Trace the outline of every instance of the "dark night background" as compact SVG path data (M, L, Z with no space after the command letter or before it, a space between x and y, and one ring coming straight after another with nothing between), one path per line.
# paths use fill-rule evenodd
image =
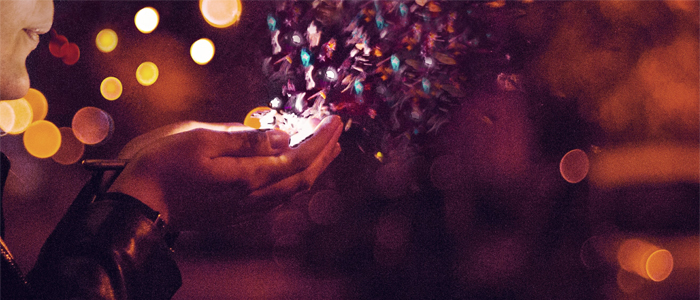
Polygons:
M627 1L623 2L585 2L530 2L521 18L502 28L513 41L512 55L518 63L513 71L523 75L523 91L500 91L494 79L473 82L477 89L454 111L451 121L417 151L387 153L382 163L356 146L361 136L350 132L340 137L343 151L309 191L297 194L265 216L211 232L185 232L179 237L176 254L185 282L175 299L697 299L699 291L698 122L698 2ZM269 101L261 65L271 50L265 17L276 9L273 1L244 1L240 23L224 29L213 28L203 20L196 1L56 1L54 29L80 47L81 59L71 67L49 54L47 34L27 61L32 87L44 93L50 105L46 119L61 127L70 126L74 113L84 106L97 106L113 116L115 128L112 138L97 146L87 146L84 158L113 158L131 138L176 121L241 122L248 111ZM66 166L26 154L20 135L0 137L1 146L14 165L5 190L6 240L24 271L31 269L42 243L91 174L78 164ZM612 247L633 236L673 252L675 267L668 279L657 283L619 269ZM592 162L588 177L576 185L565 181L559 173L559 160L571 149L583 149ZM189 45L203 36L212 40L217 50L211 63L197 66L189 56ZM160 23L153 33L141 34L132 23L135 12L149 5L160 13ZM161 71L157 82L148 88L138 84L133 73L142 61L153 61ZM99 84L107 75L120 78L125 91L117 101L107 101L100 95ZM103 28L116 30L120 42L114 52L102 53L95 46L95 36Z

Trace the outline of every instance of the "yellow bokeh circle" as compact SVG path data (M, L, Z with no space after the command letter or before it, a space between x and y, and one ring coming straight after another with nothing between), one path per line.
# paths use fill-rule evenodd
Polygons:
M106 77L102 82L100 87L100 91L103 97L108 100L112 101L117 99L122 95L123 89L121 82L115 77Z
M206 38L202 38L193 43L191 47L190 52L192 58L197 64L204 65L211 61L213 57L215 52L215 48L213 42Z
M20 134L26 130L28 126L32 123L33 117L32 107L26 99L22 98L16 100L2 101L10 107L10 111L2 113L5 114L10 113L14 115L14 121L11 126L8 127L8 130L2 130L14 135Z
M212 26L218 28L223 28L228 27L236 23L240 18L242 10L242 5L240 0L200 0L199 4L202 15L207 23Z
M159 75L159 71L156 65L152 62L143 62L137 69L136 74L136 78L139 83L144 86L149 86L155 83Z
M50 157L56 153L60 147L61 143L61 134L58 128L51 122L45 120L41 120L31 124L24 133L23 138L25 149L32 155L39 158L46 158Z
M32 109L32 115L33 113L32 122L44 119L46 117L48 110L48 103L46 97L39 91L30 87L27 94L23 98L28 102Z
M145 7L138 11L135 16L134 21L136 26L139 31L146 34L150 33L155 30L159 22L159 14L154 8L150 7Z
M7 102L9 101L0 101L0 129L3 133L7 133L12 130L15 122L15 114L13 108Z
M108 53L114 50L118 43L118 37L115 31L111 29L102 29L98 34L96 38L96 46L101 52Z

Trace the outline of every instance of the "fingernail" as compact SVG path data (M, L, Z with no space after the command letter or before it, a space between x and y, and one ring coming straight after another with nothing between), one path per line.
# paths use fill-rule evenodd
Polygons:
M289 135L286 133L280 130L270 130L266 132L270 145L272 149L279 149L287 147L289 144Z

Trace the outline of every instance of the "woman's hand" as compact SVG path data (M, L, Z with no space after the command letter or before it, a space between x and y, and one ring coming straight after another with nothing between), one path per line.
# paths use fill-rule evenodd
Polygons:
M341 150L337 141L342 131L342 124L338 116L325 118L317 128L313 136L295 148L289 148L289 135L279 130L259 131L237 124L186 123L164 127L136 138L126 146L120 155L121 159L130 159L129 163L109 189L113 192L121 192L135 197L159 212L173 226L180 230L209 229L232 224L241 214L270 208L267 198L271 196L287 195L299 190L309 188Z

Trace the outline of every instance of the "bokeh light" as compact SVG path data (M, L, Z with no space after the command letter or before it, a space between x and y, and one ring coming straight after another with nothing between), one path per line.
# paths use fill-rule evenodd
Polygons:
M136 26L139 31L146 34L150 33L155 30L158 25L159 21L159 14L154 8L150 7L145 7L138 11L135 16L134 21Z
M314 194L308 204L308 211L310 219L315 223L321 225L329 225L337 223L342 216L343 210L343 203L342 198L335 190L323 190Z
M112 101L117 99L121 96L123 89L122 85L119 79L115 77L106 77L102 82L100 86L100 91L103 97L108 100Z
M78 62L78 61L80 57L80 49L78 45L74 43L69 42L61 46L61 53L65 55L62 57L62 61L67 65L73 65Z
M246 116L244 120L244 125L250 127L257 129L260 129L261 125L260 120L261 119L257 117L259 114L267 112L271 110L271 108L267 107L257 107L253 109L252 109Z
M12 128L14 124L15 120L15 116L14 111L10 105L5 101L0 101L0 129L2 132L2 134L9 132Z
M41 120L31 124L24 133L23 138L24 146L28 153L38 158L46 158L50 157L56 153L60 147L61 143L61 134L58 128L51 122L45 120Z
M111 29L102 29L98 34L96 38L96 46L101 52L108 53L114 50L118 43L118 37L115 31Z
M84 154L85 150L85 145L76 138L73 131L70 127L61 127L59 129L61 137L61 142L60 147L56 153L51 158L59 164L68 165L78 162Z
M589 162L588 157L585 152L579 149L574 149L565 154L562 158L560 162L560 172L562 176L567 182L572 183L577 183L583 180L587 176L589 169Z
M48 103L46 97L39 91L35 89L30 88L27 94L23 98L28 102L32 109L32 115L33 113L32 122L34 122L39 120L43 120L46 116L48 111Z
M193 43L191 47L190 52L192 58L197 64L204 65L211 61L213 57L215 52L215 48L213 42L206 38L202 38Z
M236 23L240 18L242 10L242 5L240 0L200 0L199 4L202 15L207 23L216 28L223 28L228 27Z
M136 75L137 80L141 85L145 86L149 86L155 83L159 75L159 71L156 65L152 62L144 62L137 68Z
M15 119L11 126L7 126L8 130L2 130L8 133L16 135L24 132L31 123L33 119L33 114L31 106L28 101L23 98L15 100L3 101L5 103L10 107L10 110L2 109L7 112L2 114L7 114L9 113L14 115L14 117L8 119Z
M89 145L94 145L102 142L108 139L112 134L114 130L114 123L112 117L104 111L95 107L84 107L75 114L72 121L72 129L76 138L83 143Z
M655 245L639 239L628 239L623 242L618 251L617 255L617 259L622 269L653 281L663 281L669 276L673 269L673 257L668 250L661 249Z

